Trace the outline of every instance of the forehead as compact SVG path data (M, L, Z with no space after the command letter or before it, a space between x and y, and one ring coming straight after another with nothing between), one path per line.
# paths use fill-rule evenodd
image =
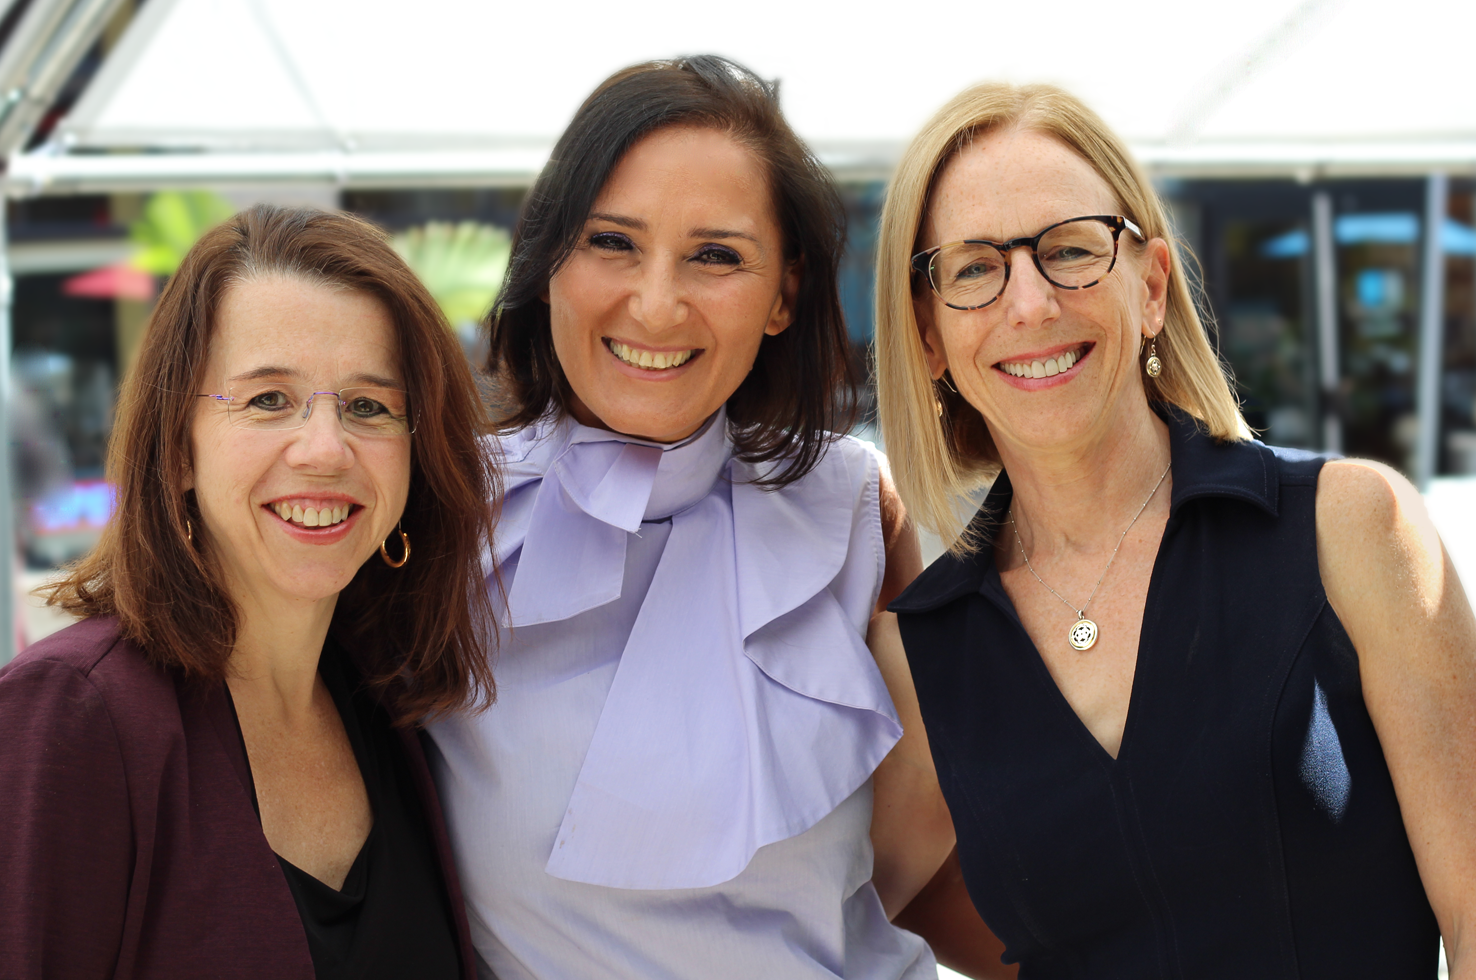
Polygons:
M1005 240L1035 233L1054 222L1090 214L1113 214L1121 210L1108 184L1085 159L1053 137L1033 131L1011 130L986 134L955 155L943 169L930 199L924 226L925 247L966 238Z
M271 276L233 284L225 293L216 314L207 367L207 376L218 381L268 366L284 368L307 381L329 383L354 374L367 373L398 378L400 374L396 331L392 318L382 302L369 293L317 284L289 277Z
M776 224L765 168L753 151L725 133L710 128L674 125L656 131L640 139L622 158L609 177L595 205L596 211L641 212L645 215L678 218L721 213L731 220L742 218L754 224Z

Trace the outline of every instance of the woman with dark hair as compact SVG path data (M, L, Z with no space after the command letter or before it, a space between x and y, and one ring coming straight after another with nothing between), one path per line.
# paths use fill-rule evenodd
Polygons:
M500 980L572 978L934 977L926 944L891 925L872 875L873 774L903 733L886 684L863 640L868 621L921 567L916 544L874 449L832 433L849 425L847 341L836 289L845 218L830 178L782 119L772 85L718 57L637 65L610 78L582 106L531 192L515 234L513 261L491 327L490 370L501 391L509 492L495 555L505 592L497 710L435 723L433 756L480 956Z
M496 480L481 440L485 419L462 354L428 293L374 227L345 215L257 206L203 236L164 290L120 399L109 464L118 506L99 546L52 589L49 600L84 620L27 649L0 676L0 977L473 978L476 970L441 816L416 728L421 719L490 700L494 691L481 636L489 608L480 565L495 514Z

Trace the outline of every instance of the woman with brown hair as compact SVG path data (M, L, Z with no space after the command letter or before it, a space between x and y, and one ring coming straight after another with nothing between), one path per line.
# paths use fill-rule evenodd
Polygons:
M375 228L347 215L257 206L203 236L165 288L121 397L109 463L118 508L100 543L49 595L83 621L31 647L0 674L0 975L7 977L474 977L460 895L416 727L423 719L488 701L494 692L479 627L487 617L481 555L489 543L497 481L482 444L483 415L465 360L432 299Z
M1476 620L1415 489L1388 466L1266 446L1252 439L1196 307L1161 201L1118 137L1080 101L1052 87L987 84L964 91L938 112L904 153L886 201L879 252L877 358L882 426L910 512L953 545L878 620L871 639L880 662L909 665L930 748L915 753L913 795L944 793L953 822L946 832L912 836L909 891L920 892L904 919L927 933L944 960L999 976L998 937L1022 978L1435 978L1442 933L1453 977L1476 978L1471 922L1476 908ZM984 505L965 527L953 505L988 482Z

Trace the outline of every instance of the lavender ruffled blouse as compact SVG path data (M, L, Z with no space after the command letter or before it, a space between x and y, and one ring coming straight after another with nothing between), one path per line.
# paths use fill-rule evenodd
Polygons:
M497 661L498 703L486 713L433 724L431 752L484 973L506 980L561 980L572 977L667 978L839 977L890 980L936 976L932 956L919 938L888 924L871 883L870 775L902 733L887 690L863 638L885 568L875 450L854 438L837 440L814 471L788 487L767 493L752 484L763 468L735 459L721 411L682 445L661 446L565 420L540 424L504 440L507 492L495 556L507 595Z

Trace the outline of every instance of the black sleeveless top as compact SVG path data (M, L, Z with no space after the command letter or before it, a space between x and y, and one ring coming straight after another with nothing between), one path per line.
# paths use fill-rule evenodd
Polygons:
M1384 756L1362 698L1357 655L1322 590L1316 551L1315 490L1324 457L1252 443L1218 443L1176 411L1159 409L1171 429L1172 507L1149 584L1130 707L1117 760L1107 754L1061 695L1003 589L990 541L1012 498L1008 477L1000 475L975 521L985 545L972 557L941 557L894 603L940 780L957 829L959 857L971 899L1026 980L1353 978L1436 978L1439 931L1415 866Z
M462 975L455 921L426 818L403 747L386 711L362 690L360 679L346 653L330 637L321 655L319 671L339 713L362 776L373 814L373 826L340 889L334 889L278 855L278 860L302 921L317 980L456 980Z

